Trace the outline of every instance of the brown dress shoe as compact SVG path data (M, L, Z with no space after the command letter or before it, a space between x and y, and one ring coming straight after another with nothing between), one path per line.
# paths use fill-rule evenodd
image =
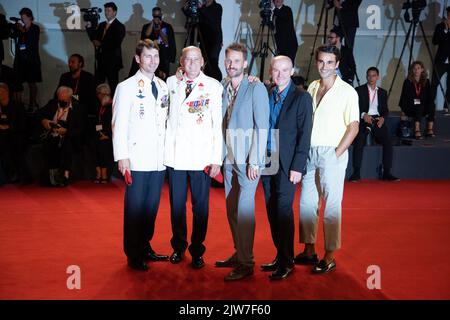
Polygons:
M231 281L240 280L250 276L253 275L254 272L253 267L241 265L239 265L228 274L224 279L226 281Z
M215 263L215 267L220 268L236 268L239 264L235 255L232 256L225 260L216 261Z

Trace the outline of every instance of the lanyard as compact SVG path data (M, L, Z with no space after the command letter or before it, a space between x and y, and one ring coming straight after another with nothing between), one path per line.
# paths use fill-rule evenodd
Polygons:
M419 83L419 85L415 83L414 82L416 96L418 99L421 93L422 87Z
M68 109L64 109L60 108L58 111L57 120L58 121L62 119L66 113Z
M73 94L76 95L77 93L80 80L81 74L80 75L76 80L75 88L73 88Z
M368 88L369 100L370 104L368 105L372 105L375 99L377 92L377 90L375 90L377 89L373 90L373 96L371 95L371 91L369 86Z
M103 104L100 108L99 112L99 116L98 117L99 121L98 121L100 125L102 117L106 110L106 106L103 106Z

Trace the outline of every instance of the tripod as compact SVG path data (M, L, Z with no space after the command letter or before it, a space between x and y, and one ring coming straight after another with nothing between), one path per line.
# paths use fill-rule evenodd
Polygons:
M412 34L409 57L408 66L411 66L412 57L413 53L414 41L416 34L417 24L419 25L431 62L432 60L433 69L432 71L434 76L438 79L438 75L430 47L421 21L419 20L420 12L413 12L413 20L408 22L411 24L407 32L405 40L398 62L395 70L390 88L389 87L388 98L389 98L393 87L404 52L409 40L410 35ZM443 88L442 84L439 80L439 86L445 101L446 97L445 92ZM449 102L450 101L446 101L447 106Z
M266 24L263 20L260 25L255 44L255 48L252 52L252 57L248 69L250 73L254 62L257 57L261 58L260 74L259 78L263 81L265 66L265 60L268 56L268 51L270 51L275 57L277 54L276 44L274 34L274 27L272 22ZM269 43L270 40L272 40L273 46L274 49L270 48ZM267 29L267 33L264 36L265 29Z
M198 25L198 18L194 18L192 17L187 21L186 26L187 32L186 37L184 43L184 47L188 47L187 46L189 42L189 45L194 45L200 49L205 62L205 67L209 62L209 61L207 53L204 42L204 39Z

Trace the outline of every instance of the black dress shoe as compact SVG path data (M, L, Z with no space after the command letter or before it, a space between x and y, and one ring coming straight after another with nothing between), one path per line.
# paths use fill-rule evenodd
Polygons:
M401 180L399 178L392 175L393 174L388 173L388 174L383 175L382 180L387 181L396 182Z
M155 261L165 261L169 260L169 256L167 255L162 255L155 253L157 252L152 251L148 251L144 256L145 261L146 260Z
M294 269L294 267L279 267L270 275L269 276L270 280L281 280L285 279L291 274Z
M194 257L192 258L192 262L191 264L194 269L200 269L204 267L205 263L203 257Z
M361 180L361 178L359 174L356 174L354 173L350 176L349 181L352 182L357 182Z
M296 264L307 265L313 265L317 264L319 260L318 259L317 254L315 254L308 256L303 253L299 253L294 259L294 263Z
M324 260L320 260L320 262L312 269L312 273L317 274L321 274L330 272L334 270L335 270L336 266L335 260L333 260L329 263L327 264Z
M182 252L174 251L170 257L170 261L171 263L176 264L182 261L183 259L184 253Z
M220 268L234 268L238 267L239 264L237 260L236 256L232 255L234 256L232 256L225 260L216 261L215 263L215 267Z
M226 281L231 281L240 280L250 276L254 274L254 268L250 266L239 265L231 271L224 279Z
M147 271L148 269L148 267L144 260L138 259L128 259L128 266L131 268L135 270L142 271Z
M278 263L277 258L270 263L264 264L261 265L261 271L267 272L268 271L274 271L276 270L278 266Z

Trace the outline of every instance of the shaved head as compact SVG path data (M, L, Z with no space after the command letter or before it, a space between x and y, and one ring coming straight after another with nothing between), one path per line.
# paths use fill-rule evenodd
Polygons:
M180 57L184 58L187 54L187 53L191 51L195 51L202 56L202 52L201 51L198 47L194 46L189 46L182 49L182 56Z
M273 67L275 63L280 62L286 63L288 64L287 66L291 68L293 68L293 64L291 59L289 57L281 55L274 57L271 61L271 67Z

